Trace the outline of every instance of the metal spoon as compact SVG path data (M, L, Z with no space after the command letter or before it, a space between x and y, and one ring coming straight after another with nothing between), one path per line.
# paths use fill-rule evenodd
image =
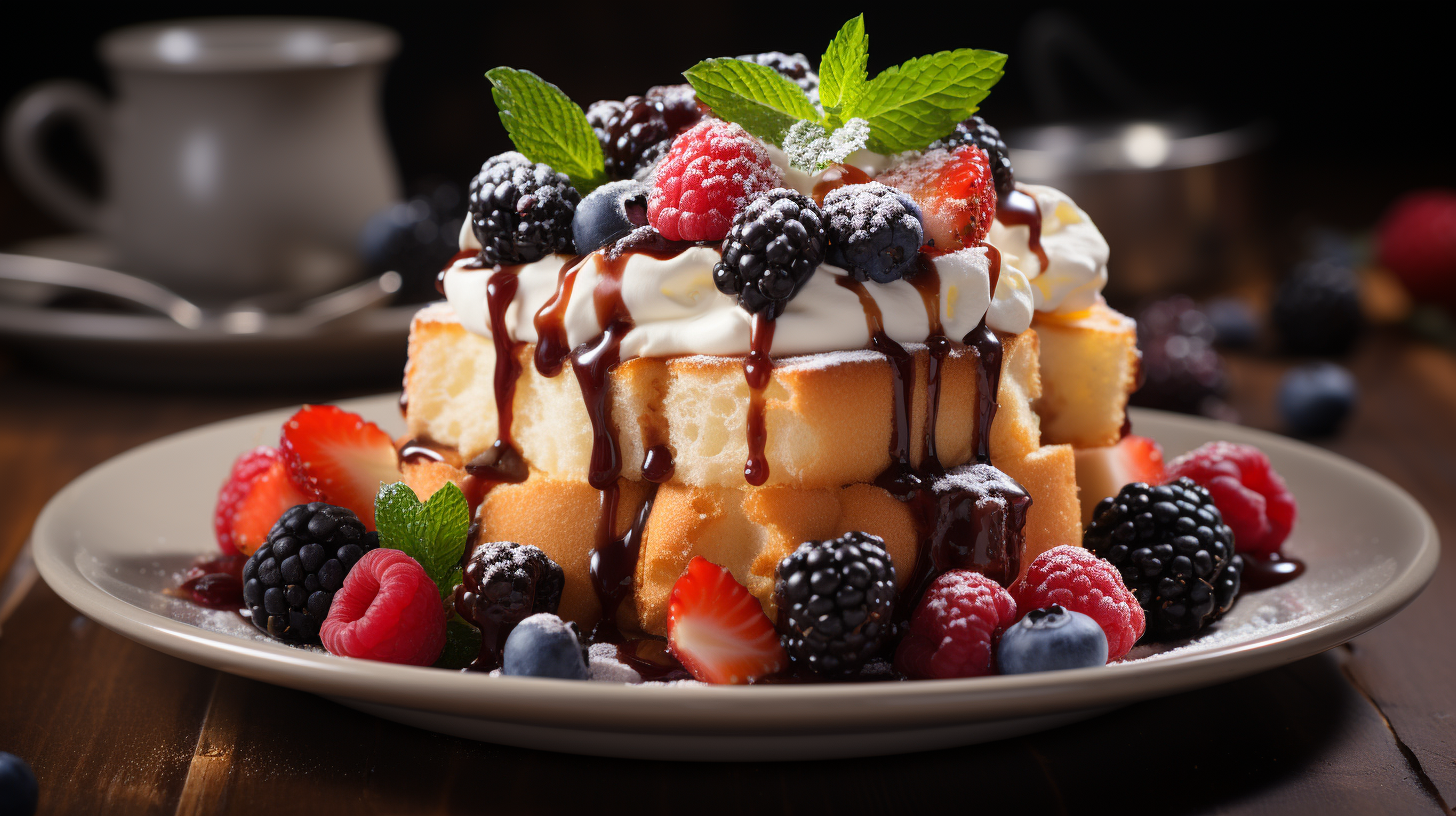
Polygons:
M212 312L152 282L113 270L35 256L0 254L0 280L57 286L103 294L141 306L165 316L184 328L199 330L214 326L226 333L247 334L262 332L276 315L246 301ZM383 303L399 290L402 280L398 273L390 271L379 276L304 302L289 318L296 328L315 328Z

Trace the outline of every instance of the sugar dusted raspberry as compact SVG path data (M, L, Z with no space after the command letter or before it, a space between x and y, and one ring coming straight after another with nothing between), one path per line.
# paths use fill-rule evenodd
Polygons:
M369 552L350 570L341 589L335 593L328 615L321 628L320 637L327 651L337 655L403 664L426 666L436 661L444 648L446 631L446 615L437 587L417 561L399 550L377 549Z
M677 137L653 177L653 186L648 205L648 218L650 225L669 240L700 241L721 241L727 234L735 214L751 195L779 187L783 175L772 163L763 145L738 125L714 119L706 119Z
M965 570L952 570L941 575L929 587L912 616L908 631L896 651L894 663L896 669L909 677L920 679L984 676L994 673L995 644L1001 633L1016 620L1017 605L1010 594L996 582L981 574Z
M1277 553L1292 529L1297 513L1295 500L1265 454L1253 446L1224 442L1212 442L1177 458L1166 467L1166 481L1170 482L1180 477L1187 477L1206 488L1234 535L1235 551L1260 557Z
M1115 660L1126 654L1144 633L1145 615L1136 598L1126 587L1116 568L1091 552L1080 547L1062 545L1042 553L1029 566L1025 575L1010 588L1018 608L1029 611L1057 604L1068 610L1086 614L1097 622L1107 635L1109 660Z

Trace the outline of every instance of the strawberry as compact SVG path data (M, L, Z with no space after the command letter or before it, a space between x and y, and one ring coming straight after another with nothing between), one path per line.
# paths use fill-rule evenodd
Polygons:
M1164 461L1162 451L1158 443L1148 438L1129 434L1116 445L1108 447L1080 449L1076 451L1076 477L1085 507L1092 507L1103 497L1117 495L1124 485L1139 482L1155 485L1164 482Z
M985 237L995 216L997 204L995 184L988 157L984 150L972 144L965 144L952 149L929 150L918 159L895 168L874 179L909 194L922 210L926 236L938 251L953 251L979 244Z
M306 405L284 423L280 447L292 482L317 500L352 510L370 530L374 529L374 500L381 484L393 483L401 480L398 455L390 437L375 424L332 405Z
M789 662L772 624L764 613L758 601L727 570L700 557L694 557L674 586L670 598L667 622L669 651L697 680L717 684L743 684L785 668Z
M264 446L243 454L235 461L228 479L219 493L214 515L214 527L219 547L223 552L250 555L262 544L275 521L288 508L311 501L311 495L301 490L292 483L280 452L275 448Z

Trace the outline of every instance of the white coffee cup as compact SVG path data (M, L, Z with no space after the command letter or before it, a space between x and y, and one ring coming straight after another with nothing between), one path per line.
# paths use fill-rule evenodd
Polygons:
M387 28L357 21L297 18L215 18L156 23L120 29L102 38L99 52L112 73L118 97L110 104L88 86L66 81L46 82L25 92L10 109L5 126L5 153L16 178L28 192L75 228L103 235L113 246L120 268L192 296L217 300L286 289L316 291L335 287L359 273L354 246L367 218L399 197L399 185L380 114L380 86L385 65L398 49L397 36ZM103 167L103 199L89 198L46 162L41 137L62 118L77 122Z

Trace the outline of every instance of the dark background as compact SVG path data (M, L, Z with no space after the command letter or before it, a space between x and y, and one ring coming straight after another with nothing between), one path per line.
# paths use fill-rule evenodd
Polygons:
M383 104L406 191L418 192L435 180L465 181L483 159L509 146L490 101L484 70L502 64L535 70L584 105L598 98L621 98L655 84L679 81L678 72L703 57L766 50L804 51L814 61L845 18L864 9L871 41L870 74L914 56L955 47L991 48L1011 54L1007 74L982 109L986 118L1003 128L1044 121L1017 60L1028 20L1056 8L1077 22L1142 90L1148 113L1198 110L1214 125L1262 119L1274 124L1275 139L1262 156L1260 187L1271 227L1315 222L1349 230L1368 227L1395 196L1408 189L1456 183L1456 168L1447 116L1450 34L1427 13L1387 3L1351 15L1324 4L1303 10L1272 4L1121 5L1015 4L885 4L735 3L571 4L517 0L454 7L405 3L382 5L337 2L208 4L137 2L79 9L68 3L26 4L23 21L13 17L0 29L0 102L7 103L32 82L58 77L74 77L105 87L105 74L93 47L100 34L124 24L200 14L302 14L362 18L386 24L401 33L403 46L388 75ZM63 230L29 202L0 167L0 245ZM1074 80L1079 116L1092 117L1120 112L1103 94ZM84 152L61 137L56 149L84 174ZM1286 196L1301 203L1282 207Z

